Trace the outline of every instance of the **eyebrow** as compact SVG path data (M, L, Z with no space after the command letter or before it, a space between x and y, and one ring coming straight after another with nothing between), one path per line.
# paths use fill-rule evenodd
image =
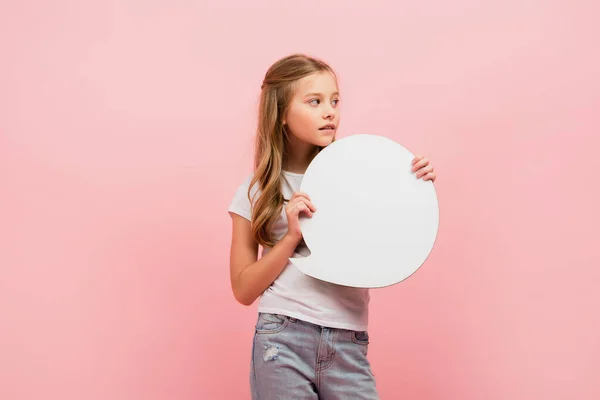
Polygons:
M304 97L315 96L320 96L323 94L321 93L308 93L304 95ZM334 92L332 95L332 96L339 95L339 92Z

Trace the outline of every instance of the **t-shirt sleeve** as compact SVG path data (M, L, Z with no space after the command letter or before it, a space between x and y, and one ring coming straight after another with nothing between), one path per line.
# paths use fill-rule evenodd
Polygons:
M248 196L248 192L249 186L251 182L252 176L250 176L240 185L239 185L229 206L228 211L239 215L251 221L252 212L252 208ZM252 192L251 196L255 194Z

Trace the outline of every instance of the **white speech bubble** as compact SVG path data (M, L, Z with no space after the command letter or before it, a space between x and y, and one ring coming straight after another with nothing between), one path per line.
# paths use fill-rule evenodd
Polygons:
M426 260L434 245L439 225L439 210L437 196L432 182L416 178L416 174L411 171L414 155L393 140L380 136L368 134L358 134L337 140L321 151L313 160L305 172L300 190L308 194L317 210L311 218L302 217L300 222L304 240L311 253L308 257L290 259L293 265L305 274L321 280L347 286L369 288L385 287L398 283L412 275Z

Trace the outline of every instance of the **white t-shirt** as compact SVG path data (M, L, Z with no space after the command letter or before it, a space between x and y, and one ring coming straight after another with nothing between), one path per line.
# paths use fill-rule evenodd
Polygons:
M366 331L368 322L368 305L370 297L368 289L343 286L319 280L304 274L293 265L289 261L281 273L271 285L264 291L260 298L258 312L281 314L323 326L360 331ZM251 221L251 205L248 199L248 189L253 176L249 176L238 188L228 210ZM293 194L299 190L303 175L284 171L282 182L282 192L285 199L290 199ZM284 208L274 226L272 234L275 241L279 240L287 233L288 227ZM311 254L303 240L296 249L293 257L305 257ZM251 198L257 192L257 183L251 191ZM270 248L264 248L262 253L263 257L269 252Z

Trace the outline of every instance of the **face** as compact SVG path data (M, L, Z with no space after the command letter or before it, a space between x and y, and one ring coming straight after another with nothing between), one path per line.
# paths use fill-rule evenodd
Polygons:
M338 127L340 118L338 105L339 101L339 96L337 82L333 74L326 72L320 72L302 78L297 82L296 91L291 101L290 107L283 121L286 126L287 131L297 139L308 144L324 147L331 144Z

